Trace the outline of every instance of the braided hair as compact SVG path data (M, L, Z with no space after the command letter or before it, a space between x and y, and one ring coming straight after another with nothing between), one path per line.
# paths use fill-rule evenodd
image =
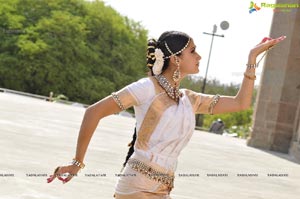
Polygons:
M185 33L177 31L166 31L161 35L157 41L154 39L149 39L148 41L147 56L147 66L150 70L150 75L153 76L154 74L152 68L156 59L155 56L155 49L158 48L163 52L165 58L164 60L164 64L162 70L162 72L166 70L168 68L171 54L168 50L166 46L166 42L171 52L178 52L185 48L187 44L190 39L190 37ZM127 155L123 164L123 167L125 167L127 163L127 162L133 153L134 151L134 146L137 136L136 127L135 127L133 136L132 141L128 144L129 148ZM181 53L178 53L177 56L180 56Z

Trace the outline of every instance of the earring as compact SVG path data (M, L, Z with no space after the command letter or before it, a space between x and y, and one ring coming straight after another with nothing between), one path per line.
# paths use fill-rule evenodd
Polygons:
M175 83L179 81L181 77L180 69L179 66L179 62L176 56L175 55L175 59L177 66L177 67L173 74L173 79Z

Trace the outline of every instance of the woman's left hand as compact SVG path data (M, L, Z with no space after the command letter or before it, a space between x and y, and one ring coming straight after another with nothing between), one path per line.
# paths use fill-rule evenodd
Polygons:
M282 41L286 38L286 36L282 36L274 39L269 37L262 38L264 39L252 49L251 50L249 56L251 57L255 57L255 58L260 54L265 51L273 47L277 44Z

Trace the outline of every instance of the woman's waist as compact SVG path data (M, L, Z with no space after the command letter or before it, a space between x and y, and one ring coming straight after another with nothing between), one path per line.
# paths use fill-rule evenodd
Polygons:
M147 151L136 149L135 150L135 151L131 157L135 159L141 160L141 161L158 169L163 172L167 172L174 173L175 169L176 171L177 164L177 160L178 160L177 156L173 156L156 153L151 151Z

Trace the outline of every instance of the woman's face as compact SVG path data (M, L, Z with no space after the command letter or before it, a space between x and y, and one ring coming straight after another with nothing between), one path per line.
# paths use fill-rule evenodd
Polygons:
M182 53L179 57L180 70L183 76L190 74L195 74L199 72L199 61L201 60L201 56L196 52L196 47L193 41L193 39L192 38L188 46Z

